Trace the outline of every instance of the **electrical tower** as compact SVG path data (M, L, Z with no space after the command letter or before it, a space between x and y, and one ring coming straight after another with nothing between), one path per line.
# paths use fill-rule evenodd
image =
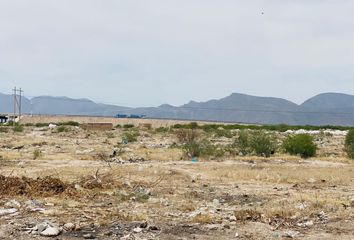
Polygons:
M13 111L13 120L15 120L18 115L19 122L20 121L22 112L22 98L23 90L21 88L17 89L16 86L13 90L13 104L14 102Z

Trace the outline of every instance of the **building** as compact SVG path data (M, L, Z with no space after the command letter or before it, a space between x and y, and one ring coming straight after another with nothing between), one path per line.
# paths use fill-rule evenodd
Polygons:
M7 115L1 114L0 115L0 124L3 124L8 122L9 118Z

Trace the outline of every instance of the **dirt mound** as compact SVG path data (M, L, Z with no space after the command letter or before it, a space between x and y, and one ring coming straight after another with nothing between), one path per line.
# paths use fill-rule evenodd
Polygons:
M49 177L33 179L25 177L20 178L18 177L7 177L0 174L0 196L9 195L27 195L34 196L32 195L38 196L38 195L42 196L46 196L57 195L62 193L71 186L63 182L57 178Z

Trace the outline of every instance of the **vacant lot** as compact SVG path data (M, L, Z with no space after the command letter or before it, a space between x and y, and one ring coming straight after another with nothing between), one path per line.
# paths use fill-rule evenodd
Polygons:
M289 239L354 239L354 166L352 160L347 159L343 151L345 132L326 132L312 133L318 149L316 157L308 159L288 155L279 150L269 158L240 153L235 144L239 131L218 129L210 131L195 130L196 134L207 148L196 161L192 162L184 143L191 137L182 130L165 128L141 129L124 124L110 131L100 132L90 132L74 126L30 126L15 130L11 127L1 127L0 140L0 239L45 239L49 234L59 239ZM275 133L279 146L288 133Z

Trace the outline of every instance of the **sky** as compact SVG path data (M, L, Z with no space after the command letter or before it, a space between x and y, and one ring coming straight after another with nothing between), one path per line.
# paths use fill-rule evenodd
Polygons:
M0 5L0 92L9 94L14 86L22 87L28 97L43 95L62 96L77 98L88 98L100 102L134 107L143 106L157 106L165 103L181 105L191 100L203 101L225 97L234 92L260 96L280 97L299 103L321 92L338 92L354 94L354 0L163 0L1 0Z

